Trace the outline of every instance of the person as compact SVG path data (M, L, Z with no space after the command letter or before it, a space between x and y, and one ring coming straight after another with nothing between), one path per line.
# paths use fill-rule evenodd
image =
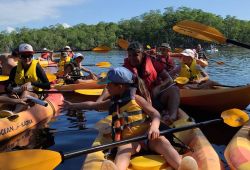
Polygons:
M64 52L67 52L67 55L71 58L73 58L74 54L71 48L69 47L71 46L65 46L64 48Z
M3 54L0 56L0 60L2 68L2 73L0 74L5 75L9 75L12 68L16 66L19 58L18 49L14 49L11 54L6 54L8 53Z
M201 44L198 44L195 50L196 50L198 60L199 59L201 59L208 60L208 59L203 48L202 49Z
M43 48L42 51L41 55L39 59L39 60L43 60L41 61L46 60L52 60L50 61L54 60L52 58L52 52L50 52L47 48Z
M46 75L44 71L38 62L38 60L33 60L33 53L34 55L33 47L29 44L24 43L19 45L19 51L20 59L18 62L17 66L12 69L10 73L9 79L5 87L6 91L13 97L23 99L28 97L26 96L30 96L38 98L38 95L35 93L30 91L30 90L39 91L42 89L50 89L50 84ZM16 113L26 109L28 107L24 107L24 105L16 105L14 112Z
M64 74L64 69L66 64L70 63L71 59L68 55L68 53L66 52L61 52L61 54L60 59L58 63L58 67L57 76L63 76Z
M97 75L93 73L93 72L86 68L81 65L81 63L84 59L84 56L80 53L76 53L73 58L73 59L70 63L65 65L64 71L64 75L66 84L82 83L82 79L92 79L97 80ZM82 71L89 73L89 76L83 76Z
M152 107L153 106L142 97L135 94L136 88L135 86L138 86L138 81L136 77L127 69L123 67L118 67L108 71L106 78L103 79L99 82L107 84L107 89L112 98L104 101L96 102L91 102L91 101L79 103L72 103L64 100L63 106L63 110L68 109L73 109L77 110L84 109L99 109L104 110L109 109L109 112L112 116L112 122L111 129L112 137L113 141L118 141L130 138L148 133L148 146L150 150L158 153L164 156L166 160L174 169L178 169L181 163L181 157L178 153L164 136L159 136L160 115L158 111ZM108 164L111 165L117 169L122 170L126 170L129 165L130 158L132 154L138 152L142 146L140 143L130 143L118 147L117 153L114 161L115 165L110 161L104 161L102 166L108 166L104 164ZM147 114L150 118L150 121L147 117Z
M158 60L159 59L162 62L166 64L166 69L169 73L170 72L175 69L176 66L174 62L172 57L171 56L172 54L170 45L167 43L162 43L160 47L158 47L158 49L156 50L158 50L160 54L159 54L156 56Z
M208 75L197 62L195 58L195 53L193 50L189 49L185 49L180 55L181 63L177 70L178 70L178 76L180 77L184 77L188 78L189 82L189 84L183 86L183 88L203 89L209 89L216 85L220 85L219 84L210 80Z

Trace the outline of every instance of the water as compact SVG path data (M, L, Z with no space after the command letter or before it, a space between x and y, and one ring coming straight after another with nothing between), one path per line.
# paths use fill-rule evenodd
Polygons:
M51 120L50 123L46 123L40 124L37 128L26 131L11 139L0 144L0 152L23 149L39 148L60 151L64 153L90 147L97 134L97 130L94 129L95 123L107 115L107 112L87 111L75 114L74 113L68 114L64 112L59 116ZM248 74L250 71L250 66L247 64L250 63L250 51L242 48L232 48L230 49L219 49L219 52L210 56L209 65L205 70L209 73L211 79L217 81L222 84L229 85L244 85L250 83L250 77ZM209 127L201 128L211 142L225 164L225 160L223 154L226 145L234 134L239 129L233 129L225 125L222 124L218 125L214 125ZM100 53L84 52L85 56L84 64L94 64L101 61L109 61L113 67L120 66L127 53L123 51L113 51L104 54ZM78 157L65 161L56 168L57 170L80 169L84 160L84 156ZM105 72L109 69L94 67L86 67L98 73ZM217 62L224 62L224 64L219 65ZM198 121L202 121L201 117Z

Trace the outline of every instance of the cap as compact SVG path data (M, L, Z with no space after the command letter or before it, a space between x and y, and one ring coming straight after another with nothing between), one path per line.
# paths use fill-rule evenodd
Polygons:
M116 68L110 69L108 72L106 77L100 80L99 80L98 84L106 84L112 82L112 83L125 84L132 84L134 83L133 78L133 73L131 71L124 67L118 67Z
M33 54L34 53L33 48L30 44L24 43L22 44L20 44L19 47L19 51L20 55L22 53L28 53Z
M84 59L84 56L80 53L76 53L73 57L73 59L75 59L79 57L82 57L80 58Z
M163 47L171 49L170 45L167 43L163 43L162 42L161 47Z
M185 49L184 52L183 50L181 54L185 56L189 56L193 58L194 60L195 56L195 52L193 50L189 49Z
M65 45L64 50L70 50L71 52L71 50L70 46L66 46Z
M43 48L42 51L48 51L48 49L47 48Z
M61 56L63 57L67 57L68 56L67 52L61 52Z
M132 51L143 52L143 46L138 42L134 42L130 43L127 49L127 51Z

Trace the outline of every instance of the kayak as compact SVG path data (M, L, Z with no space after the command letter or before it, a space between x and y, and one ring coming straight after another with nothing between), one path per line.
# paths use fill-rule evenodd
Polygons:
M57 67L57 64L59 64L53 61L47 60L40 60L39 63L42 67L46 67L51 66Z
M233 108L244 109L250 102L250 84L245 86L230 88L208 89L180 89L181 99L181 106L185 107L185 108L197 110L201 111L203 113L210 113L208 114L216 113L216 114L228 109Z
M195 151L193 152L189 150L184 153L184 156L192 156L197 162L198 166L200 170L215 170L224 169L223 165L222 165L219 157L215 151L212 146L204 135L199 128L194 128L196 129L192 129L176 133L174 135L187 145ZM105 155L102 151L98 151L87 155L85 160L82 166L82 169L86 169L91 170L100 169L102 163L105 159ZM99 128L99 133L94 142L92 146L95 146L110 143L111 139L103 136L100 129L102 129L111 123L111 116L108 116L97 123L95 127ZM179 115L180 119L174 122L173 126L175 127L193 124L194 123L188 116L184 111L180 110ZM161 162L160 169L170 169L171 167L163 161ZM152 156L148 156L153 159L149 161L156 161L159 159L163 160L160 155L156 155ZM138 169L138 167L135 168L133 161L134 161L139 157L132 157L131 161L134 165L130 164L129 169ZM144 167L140 169L149 169L154 168ZM158 167L154 169L159 169ZM147 157L145 154L144 157Z
M2 118L0 120L0 141L2 141L10 138L34 126L38 123L51 116L55 116L58 115L59 107L62 104L63 98L62 94L58 93L54 93L56 94L50 94L46 97L45 101L49 104L48 105L47 107L42 106L37 104L24 111L18 113L17 112L18 116L16 119L12 120L7 118L8 117Z
M249 170L250 168L250 121L248 121L248 123L243 126L235 135L227 146L225 150L224 155L228 164L232 170L237 170L235 169L242 170Z

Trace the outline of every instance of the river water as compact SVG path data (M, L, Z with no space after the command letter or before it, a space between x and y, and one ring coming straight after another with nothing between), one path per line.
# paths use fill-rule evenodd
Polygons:
M0 144L0 152L23 149L40 148L64 152L63 153L90 147L98 132L94 128L95 123L107 115L107 112L85 111L77 114L68 114L64 112L59 116L45 123L39 125L37 128L29 130L11 139ZM225 49L219 49L219 52L214 54L209 55L209 66L205 69L209 74L211 79L226 85L244 85L250 83L250 77L248 74L250 71L250 51L242 48L227 48ZM215 125L211 127L201 128L212 144L224 163L225 163L223 152L227 143L238 129L234 129L230 128L225 125ZM127 53L123 51L110 51L112 52L101 54L103 53L84 52L85 57L84 64L94 64L101 61L109 61L113 67L120 66ZM80 169L84 160L84 156L70 159L65 161L56 168L58 170ZM107 68L87 67L90 69L98 73L107 72ZM202 121L202 117L197 120L198 121ZM227 165L225 164L226 169L228 169Z

